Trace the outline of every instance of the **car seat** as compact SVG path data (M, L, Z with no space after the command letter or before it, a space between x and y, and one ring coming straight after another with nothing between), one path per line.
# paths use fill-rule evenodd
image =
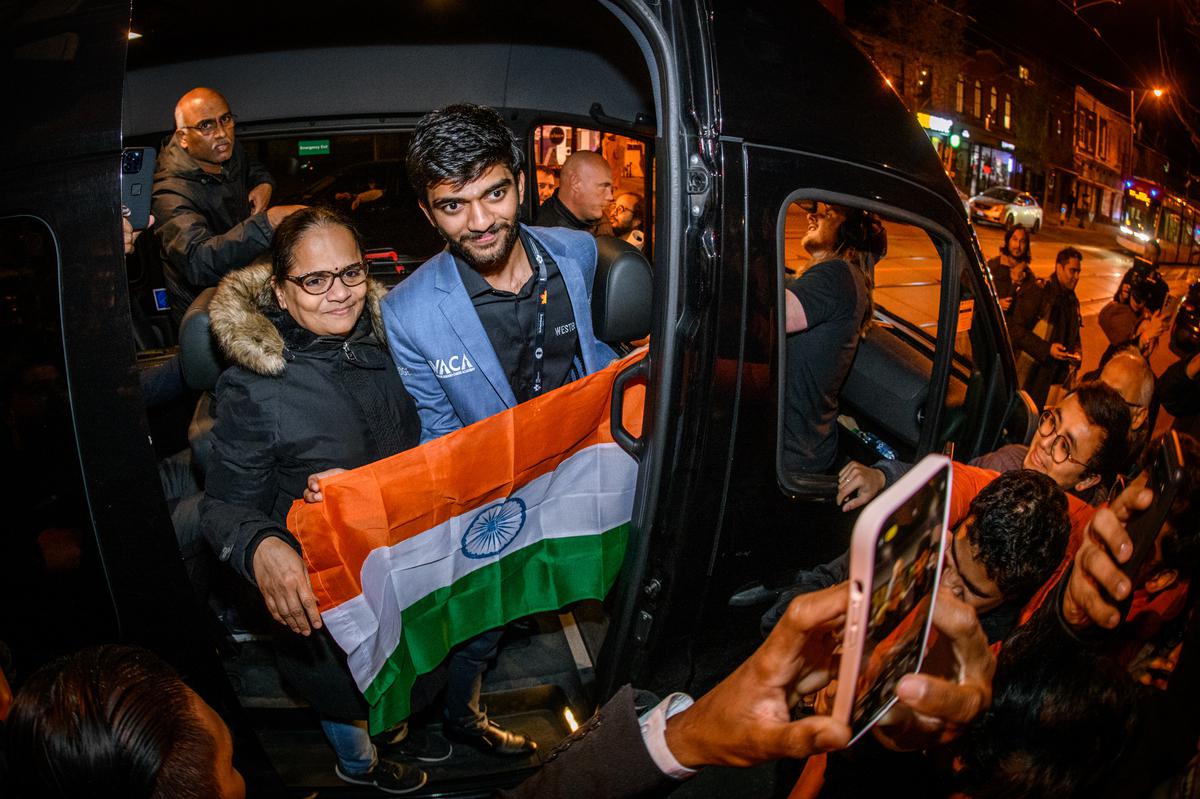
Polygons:
M199 476L204 476L211 451L211 431L213 423L213 393L218 379L226 364L213 339L210 328L209 304L216 292L216 288L207 288L198 295L184 314L179 331L179 357L184 380L191 389L202 391L188 428L188 440L192 455L193 466Z

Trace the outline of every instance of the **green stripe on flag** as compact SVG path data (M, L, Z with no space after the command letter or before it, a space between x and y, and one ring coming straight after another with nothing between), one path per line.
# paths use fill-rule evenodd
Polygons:
M369 727L372 735L392 727L409 716L411 688L418 675L433 671L445 658L449 650L479 634L533 613L555 610L582 599L604 599L622 565L630 524L626 523L601 534L545 539L516 551L420 599L403 611L401 640L364 693L370 707Z

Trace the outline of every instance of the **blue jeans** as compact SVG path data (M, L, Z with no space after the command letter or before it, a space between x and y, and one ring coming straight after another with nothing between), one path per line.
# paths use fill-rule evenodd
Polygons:
M369 735L366 721L346 722L322 717L321 727L336 754L341 771L349 775L360 775L368 772L375 766L377 759L376 749Z
M486 669L488 660L495 656L503 629L498 628L481 634L458 647L449 657L444 711L446 719L459 727L470 730L481 730L487 725L487 717L479 702L483 674Z

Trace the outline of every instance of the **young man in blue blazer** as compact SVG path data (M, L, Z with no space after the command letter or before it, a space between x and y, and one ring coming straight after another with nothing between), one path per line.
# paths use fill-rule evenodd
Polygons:
M437 438L606 366L616 355L593 334L590 303L597 253L595 239L584 231L527 227L518 221L524 181L521 146L495 110L475 105L455 105L429 114L418 123L407 156L407 170L423 212L447 242L447 247L389 293L381 305L388 343L405 384L416 401L420 417L422 442ZM528 755L537 745L524 734L503 729L488 719L479 701L483 672L498 646L502 628L485 632L457 648L449 658L444 730L453 738L497 754Z
M422 442L434 439L604 367L616 354L593 334L590 303L597 253L594 237L579 230L528 227L517 220L524 189L523 154L519 143L495 110L463 103L430 113L419 122L407 153L407 170L423 211L448 245L390 293L382 305L389 344L405 384L418 404Z

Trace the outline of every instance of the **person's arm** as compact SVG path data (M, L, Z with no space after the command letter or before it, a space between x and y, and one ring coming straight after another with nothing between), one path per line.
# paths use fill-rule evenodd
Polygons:
M238 145L241 157L245 158L246 168L246 178L245 185L254 188L265 186L273 190L276 184L273 177L264 165L254 156Z
M839 485L836 501L845 513L866 504L910 470L914 464L899 461L880 459L872 468L852 460L839 471Z
M213 287L229 271L247 265L256 257L269 248L274 233L266 211L257 213L220 235L214 234L206 218L186 197L169 191L157 191L154 197L154 215L160 222L156 231L168 259L192 284Z
M933 622L937 635L920 673L903 675L895 688L899 700L873 730L874 737L886 747L900 751L911 751L949 742L990 706L995 660L973 608L957 598L944 585L938 592L934 609Z
M239 574L258 587L273 618L304 636L322 625L298 543L285 526L269 517L277 495L277 406L273 387L263 390L261 381L248 382L241 370L233 369L225 371L217 386L217 417L212 430L212 450L205 479L205 494L200 506L202 532L220 560L228 562Z
M463 427L462 422L455 411L439 380L415 344L393 303L385 299L381 306L388 346L403 382L416 403L421 425L421 443L433 440Z
M1200 413L1200 354L1188 358L1180 359L1166 369L1157 382L1156 391L1162 407L1174 416L1188 416Z
M786 333L800 332L807 329L809 325L806 313L800 301L792 291L784 289L786 321L785 328Z
M1039 362L1050 358L1051 344L1032 332L1040 317L1043 293L1042 288L1032 285L1028 289L1018 294L1014 302L1012 313L1009 320L1009 332L1014 350L1024 351Z
M1130 595L1132 584L1119 566L1132 556L1133 547L1125 526L1133 514L1148 508L1153 500L1153 493L1141 479L1132 482L1109 507L1097 510L1087 528L1082 542L1076 553L1065 588L1061 593L1061 612L1063 620L1077 632L1095 624L1106 629L1116 628L1120 621L1120 611L1111 600L1121 601Z

